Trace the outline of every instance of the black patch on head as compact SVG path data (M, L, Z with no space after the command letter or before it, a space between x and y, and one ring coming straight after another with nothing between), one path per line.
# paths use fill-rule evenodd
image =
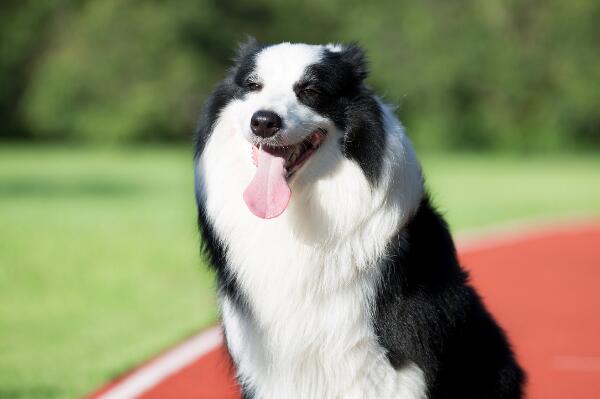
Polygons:
M345 133L340 143L344 156L357 162L373 185L376 184L381 173L382 161L385 149L385 136L382 111L372 91L363 83L368 74L364 52L358 45L352 44L344 47L340 52L325 50L319 62L308 66L302 79L294 85L294 90L300 102L329 118Z
M258 43L255 39L250 37L245 43L240 44L237 55L234 60L234 65L228 72L224 80L218 84L206 101L198 127L196 131L195 140L195 156L199 157L203 150L221 110L234 99L241 98L247 93L252 90L249 86L249 81L255 68L256 56L265 46Z
M239 46L238 54L235 60L235 65L230 74L232 75L234 83L241 89L243 93L250 91L248 84L253 81L251 78L256 66L256 56L265 47L257 42L255 38L249 37L246 42Z
M382 279L377 295L373 323L380 343L386 350L389 361L395 368L399 368L409 361L416 363L425 374L429 398L495 398L514 399L521 398L524 374L515 359L504 334L484 307L478 295L468 283L468 275L459 265L451 236L443 219L430 205L429 199L425 197L415 215L388 245L388 253L379 265L382 271Z

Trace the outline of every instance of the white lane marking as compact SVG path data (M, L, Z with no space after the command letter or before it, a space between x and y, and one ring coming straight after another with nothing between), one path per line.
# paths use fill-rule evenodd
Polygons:
M215 326L185 341L143 366L99 396L94 399L130 399L135 398L147 391L171 375L176 373L183 368L191 364L195 361L220 345L223 341L221 327Z

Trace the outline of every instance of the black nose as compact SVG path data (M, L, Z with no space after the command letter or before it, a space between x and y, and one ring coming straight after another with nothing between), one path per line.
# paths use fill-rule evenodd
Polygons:
M251 129L253 133L261 137L265 138L273 136L276 132L282 128L282 121L279 115L273 112L261 110L254 113L251 119Z

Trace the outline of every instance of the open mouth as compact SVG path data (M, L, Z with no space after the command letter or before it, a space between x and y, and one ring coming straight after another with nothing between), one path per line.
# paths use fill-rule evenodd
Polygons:
M317 129L307 136L304 140L297 144L284 146L271 146L267 145L253 146L252 153L252 159L256 169L255 176L249 184L243 194L243 198L251 212L258 217L268 219L276 217L285 211L291 196L291 190L288 183L290 179L320 147L326 135L325 130Z
M264 151L275 157L280 157L285 159L284 168L286 172L286 179L291 178L319 148L325 137L326 133L323 129L318 129L313 132L305 139L299 143L293 145L279 146L275 146L263 145L259 147L253 144L252 153L252 158L254 165L258 167L258 159L260 151Z

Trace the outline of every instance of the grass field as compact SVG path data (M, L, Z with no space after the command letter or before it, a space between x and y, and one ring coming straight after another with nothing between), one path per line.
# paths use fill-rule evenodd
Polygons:
M187 148L102 149L10 146L0 143L0 398L70 398L80 396L196 330L213 322L216 316L212 278L199 260L193 196L191 151ZM522 158L475 155L431 155L423 157L429 188L454 229L460 231L531 218L552 218L600 214L600 157L587 156L537 157Z

